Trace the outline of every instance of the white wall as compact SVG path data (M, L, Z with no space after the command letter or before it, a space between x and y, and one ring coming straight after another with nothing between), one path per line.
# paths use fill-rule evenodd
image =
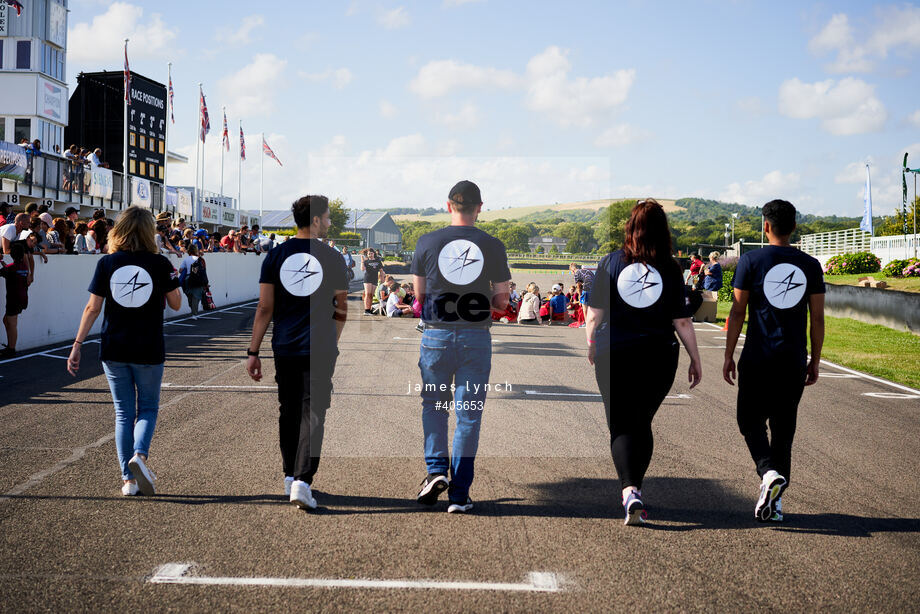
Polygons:
M17 351L53 344L71 341L76 333L82 313L89 296L87 289L101 255L49 255L47 264L36 258L35 281L29 289L29 307L19 316ZM207 269L213 298L218 307L259 298L258 278L264 257L251 254L206 254ZM190 313L183 293L183 305L179 312L166 308L165 318ZM0 284L0 316L5 312L6 296L5 287ZM103 320L101 314L90 334L98 334ZM170 262L178 269L180 259L169 255ZM0 338L6 343L6 332L0 332ZM7 255L3 261L8 264L11 259Z

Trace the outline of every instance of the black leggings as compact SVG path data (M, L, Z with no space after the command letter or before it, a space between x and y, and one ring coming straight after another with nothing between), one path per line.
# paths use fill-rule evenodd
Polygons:
M795 358L764 363L750 363L742 357L738 365L738 390L737 419L740 431L744 437L755 464L758 475L762 477L768 470L774 470L790 481L791 453L796 426L798 405L803 394L806 371L805 365ZM770 430L770 438L767 437L767 423Z
M613 461L623 489L630 486L641 488L643 479L650 463L654 444L651 424L655 414L671 388L675 377L680 347L675 339L645 341L642 345L625 348L615 348L609 353L595 357L595 374L604 403L610 436L610 444ZM611 389L618 390L617 406L612 408Z
M284 476L292 476L310 485L319 466L326 413L331 403L332 380L337 354L310 359L310 356L294 357L275 356L276 381L278 385L278 397L280 405L279 426L279 440L282 456Z

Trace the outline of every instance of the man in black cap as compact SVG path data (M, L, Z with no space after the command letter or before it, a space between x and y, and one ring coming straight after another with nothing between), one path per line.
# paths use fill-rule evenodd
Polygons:
M422 482L417 498L418 503L434 505L443 490L448 490L449 513L466 513L474 507L468 493L472 482L487 383L491 368L491 338L489 330L492 320L492 309L503 313L509 301L511 276L503 243L474 226L482 205L480 189L471 181L461 181L450 190L446 208L451 216L451 225L424 235L418 239L411 269L425 324L420 351L422 414L425 459L428 474ZM448 448L448 415L452 408L456 413L456 426L453 442L453 455Z
M332 377L338 355L337 343L345 323L347 311L347 285L344 261L336 251L321 242L330 227L328 199L324 196L304 196L291 206L298 234L268 253L261 270L259 303L254 320L247 369L253 380L260 381L262 376L259 347L270 322L274 321L272 345L280 406L279 435L285 477L284 486L292 504L304 509L318 507L310 489L320 458L326 412L331 403Z

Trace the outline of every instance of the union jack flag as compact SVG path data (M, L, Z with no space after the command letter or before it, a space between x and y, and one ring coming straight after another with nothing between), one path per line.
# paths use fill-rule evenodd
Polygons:
M16 0L5 0L6 4L16 9L17 17L21 16L22 11L24 7L21 3Z
M131 76L128 59L127 52L127 42L125 42L124 53L125 57L124 68L124 79L125 101L127 105L131 105L130 98L130 88Z
M210 123L205 97L200 87L200 140L205 143L206 137L210 130Z
M174 93L172 81L170 75L169 80L168 94L170 109L170 114L171 120L173 124L175 123L174 114Z
M276 161L280 166L284 166L266 142L263 136L262 143L263 149L263 153Z
M246 152L244 136L243 130L240 125L240 156L241 160L246 160Z
M227 120L225 110L223 113L223 124L222 143L226 151L230 150L229 134Z

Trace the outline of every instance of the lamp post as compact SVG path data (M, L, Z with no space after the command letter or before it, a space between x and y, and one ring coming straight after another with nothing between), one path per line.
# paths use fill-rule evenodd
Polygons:
M734 213L732 214L731 225L731 244L734 245L735 240L734 227L735 221L738 217L738 213Z
M730 225L729 223L725 223L725 230L724 234L725 240L725 247L728 247L728 242L730 234L730 233L729 229Z

